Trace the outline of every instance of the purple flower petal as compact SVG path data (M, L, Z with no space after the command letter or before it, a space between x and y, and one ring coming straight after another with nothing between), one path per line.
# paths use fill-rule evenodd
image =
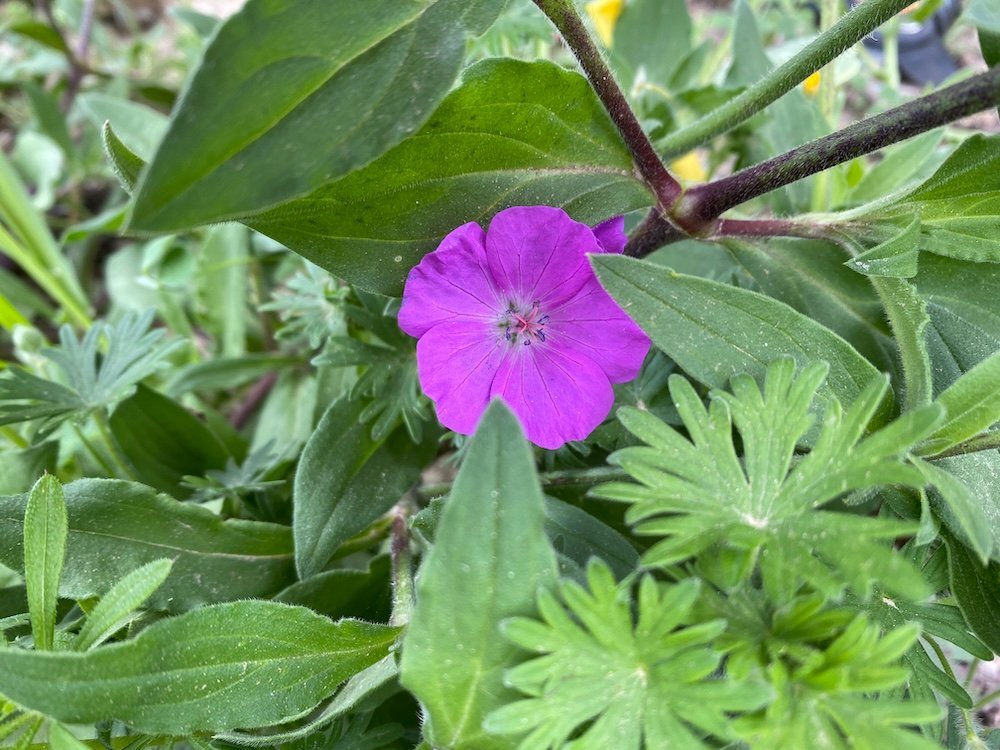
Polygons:
M628 382L636 377L650 347L650 339L607 293L593 276L578 294L550 313L550 322L547 327L547 334L552 342L585 355L599 365L612 383Z
M472 434L480 417L487 407L491 394L491 386L508 349L504 340L489 325L457 321L437 324L421 337L417 344L418 375L425 394L434 401L439 420L444 426L461 434Z
M456 228L444 238L438 248L424 257L408 276L398 320L401 329L411 336L421 337L436 324L457 319L493 321L500 305L486 261L485 240L486 234L478 224L471 222Z
M613 389L602 369L589 358L567 348L555 346L537 346L528 351L514 349L502 362L492 386L491 394L502 398L517 415L529 440L543 448L556 449L568 441L585 439L610 412L614 399Z
M619 254L623 253L627 242L627 236L624 231L624 216L616 216L594 226L592 231L600 246L601 252Z
M486 236L486 259L499 293L522 303L537 301L552 305L569 298L582 286L588 275L579 273L583 267L592 275L584 255L588 252L598 252L600 248L590 228L571 219L560 209L546 206L513 207L500 212L493 218Z

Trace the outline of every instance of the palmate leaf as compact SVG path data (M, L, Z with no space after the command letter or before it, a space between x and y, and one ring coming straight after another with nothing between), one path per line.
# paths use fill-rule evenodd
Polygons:
M626 428L649 445L621 450L610 458L640 482L605 484L594 491L599 497L632 503L626 518L640 533L665 537L648 550L642 561L649 566L670 565L718 545L759 561L765 590L778 601L787 600L805 581L827 596L838 596L846 585L863 595L879 579L890 592L917 599L928 594L920 574L891 550L888 540L915 531L915 524L820 510L820 506L851 491L888 484L922 487L926 480L903 460L911 446L930 433L941 417L941 406L932 405L907 413L889 425L862 438L887 389L885 377L875 378L846 411L832 399L810 453L793 464L797 445L812 426L810 407L828 369L824 363L812 363L795 378L795 362L781 358L768 367L763 393L749 376L736 376L732 382L733 393L713 392L708 410L687 381L676 375L670 381L671 394L690 436L690 440L651 415L635 409L623 409L619 415ZM738 456L731 431L734 423L742 438L744 457ZM747 564L742 575L748 576L755 566Z
M415 340L402 332L396 322L398 306L395 300L357 290L358 303L345 305L344 311L357 330L365 332L370 340L364 342L346 335L330 337L326 350L312 361L317 366L357 366L363 368L350 393L351 400L362 398L370 399L360 415L361 422L371 423L372 440L383 440L398 424L403 423L414 442L422 442L424 427L430 416L427 399L422 396L414 353Z
M538 594L542 622L526 618L512 618L503 624L504 635L521 647L541 655L507 671L506 682L531 697L503 706L486 718L485 728L499 734L526 734L518 746L522 750L548 750L552 748L638 750L642 747L690 749L708 748L700 739L706 735L732 739L728 713L758 709L770 696L765 686L744 681L711 679L722 657L708 646L725 627L724 621L716 620L685 626L698 593L698 582L692 579L667 587L646 576L638 587L638 619L633 623L627 585L616 585L609 569L602 562L593 562L588 569L589 592L573 581L564 580L560 586L561 599L572 615L548 591ZM575 740L568 741L585 724L590 724Z
M82 417L94 409L105 408L128 395L136 384L156 371L180 341L163 342L164 330L149 330L154 314L150 311L142 315L128 314L115 324L97 323L89 329L82 339L78 339L69 326L60 328L60 347L43 350L43 355L58 367L63 383L38 377L18 368L10 368L8 377L0 378L0 425L17 423L39 419L37 438L50 434L63 421L71 417Z
M760 715L741 717L734 722L735 731L755 750L800 750L805 747L823 750L879 750L886 748L906 748L910 750L931 750L941 746L906 727L940 719L941 710L935 703L895 700L883 695L875 701L869 693L898 686L907 678L907 670L899 665L900 657L911 649L921 631L917 625L902 626L880 637L878 626L872 624L863 616L858 616L815 658L794 663L793 659L772 662L767 676L778 696Z
M938 669L916 641L921 626L933 633L947 633L963 645L974 646L973 653L982 654L985 647L966 633L956 633L954 617L962 618L954 606L898 604L877 594L865 603L852 598L846 605L832 605L816 593L800 595L779 607L758 589L746 589L728 594L706 587L700 600L700 618L725 617L727 628L716 644L726 652L726 672L737 679L749 674L763 671L774 686L777 699L766 711L737 721L738 732L756 748L769 750L773 748L854 747L843 738L868 737L872 731L842 712L844 706L867 701L877 705L890 705L886 713L871 720L876 727L899 739L889 747L922 747L906 743L911 736L892 724L898 710L923 714L928 721L937 718L931 687L963 706L972 705L968 695L958 684ZM897 701L905 686L911 703ZM864 694L883 690L877 702ZM879 627L888 635L879 640ZM807 740L814 735L825 739Z

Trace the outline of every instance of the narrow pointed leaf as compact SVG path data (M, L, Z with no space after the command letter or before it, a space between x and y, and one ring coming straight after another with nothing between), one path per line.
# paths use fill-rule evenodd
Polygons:
M434 445L414 446L403 427L397 427L388 437L378 440L372 439L370 427L360 420L367 403L363 400L342 397L328 408L304 448L295 479L293 522L296 562L300 577L305 578L320 572L341 544L364 529L392 507L407 489L417 481Z
M49 650L53 648L57 598L66 549L67 529L67 515L62 486L54 476L46 475L36 483L29 496L24 512L24 573L32 630L36 648L40 650Z
M173 562L168 559L154 560L135 570L113 586L101 599L90 614L73 643L74 651L86 651L101 643L123 626L134 611L144 603L169 575Z
M245 601L206 607L153 624L132 640L81 653L30 652L12 648L0 650L0 682L7 697L25 707L68 723L90 723L115 718L143 732L175 735L258 727L303 714L333 692L342 681L385 657L399 629L344 619L336 624L304 608L263 601Z
M612 123L583 76L546 61L526 62L500 58L485 60L465 70L461 85L446 98L421 130L367 167L245 222L329 271L366 289L399 296L406 273L449 232L465 222L476 221L485 225L496 212L509 206L542 204L562 207L575 219L591 225L617 214L652 204L651 194L635 177L631 158Z
M966 373L940 394L937 401L947 409L947 420L927 440L921 451L925 454L933 455L967 440L1000 421L1000 352L997 352Z
M544 503L531 452L515 416L500 402L495 400L482 418L437 526L434 544L421 567L417 589L417 603L404 641L401 668L402 682L426 706L425 734L432 745L457 750L506 750L511 744L487 733L481 726L485 715L516 695L503 683L502 672L517 661L517 649L502 638L497 625L503 618L534 614L537 589L554 584L557 564L544 531Z
M877 370L847 342L829 330L782 303L759 294L717 282L676 273L655 264L620 256L601 255L591 258L602 284L631 317L649 334L654 344L672 358L688 373L706 385L723 389L734 374L747 373L761 380L768 363L784 355L792 357L801 367L818 359L830 362L830 373L820 393L836 396L842 403L851 403L878 374Z
M77 599L100 597L122 578L145 563L166 557L175 561L170 575L150 598L150 607L178 612L206 604L242 598L271 596L287 586L293 578L292 538L287 527L275 524L238 520L223 520L206 508L181 503L144 485L117 480L83 479L65 486L68 526L66 563L59 584L60 596ZM22 545L23 522L26 496L0 496L0 563L19 571L23 570Z

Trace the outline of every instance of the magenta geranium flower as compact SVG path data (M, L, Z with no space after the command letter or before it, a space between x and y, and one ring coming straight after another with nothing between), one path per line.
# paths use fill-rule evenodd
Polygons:
M609 413L614 400L612 384L634 379L650 346L649 339L600 286L585 254L623 251L626 239L621 216L592 228L574 221L561 209L543 206L509 208L495 215L486 232L474 222L456 228L409 273L398 320L403 331L417 338L418 371L423 390L435 403L440 422L457 433L471 434L491 399L499 397L517 414L529 440L549 450L589 435Z

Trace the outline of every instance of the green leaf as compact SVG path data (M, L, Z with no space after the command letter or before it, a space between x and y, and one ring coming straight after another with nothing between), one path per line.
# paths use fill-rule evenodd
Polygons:
M994 533L991 529L991 520L984 511L983 505L963 482L947 471L930 463L915 458L910 461L921 471L928 483L934 486L943 507L938 503L938 515L942 516L951 529L968 543L984 565L989 560L994 547Z
M216 738L242 746L259 747L272 747L277 744L292 742L306 738L314 732L357 708L361 704L377 701L378 697L399 690L396 682L398 671L394 656L390 655L351 677L343 687L318 715L312 716L308 722L286 729L279 728L275 731L254 733L238 732L216 734ZM354 746L347 746L342 750L355 750ZM382 750L382 745L377 745L378 750Z
M66 484L65 493L69 520L66 562L59 584L61 596L82 599L103 595L120 579L148 561L169 557L175 562L170 576L150 599L150 607L178 612L201 605L241 598L270 596L289 584L293 574L292 541L287 526L239 520L223 520L205 508L182 503L142 485L116 480L86 479ZM27 500L23 495L0 497L0 563L22 572L22 521Z
M203 307L206 324L217 340L217 350L224 358L237 357L246 353L247 344L248 294L248 267L251 262L249 255L249 231L235 222L211 228L208 232L199 257L199 299Z
M860 277L844 266L846 255L842 248L830 242L797 239L787 240L772 238L762 243L728 241L724 243L727 251L752 277L759 291L786 304L845 339L880 370L891 372L894 368L894 343L885 322L885 314L867 279ZM727 276L712 275L708 277L723 281ZM692 272L674 267L683 273Z
M874 276L870 278L871 284L881 300L885 314L894 332L903 372L903 400L907 408L913 409L924 406L930 402L933 394L933 383L932 366L927 341L927 330L930 319L925 300L921 298L914 286L904 279Z
M426 708L425 735L432 746L460 750L506 750L510 743L487 733L480 724L487 713L509 701L515 694L503 684L503 670L517 662L517 650L502 639L496 629L501 618L533 615L538 587L550 587L556 578L556 563L544 531L543 498L530 449L515 416L499 401L493 401L482 418L438 524L434 544L422 564L417 585L417 602L403 644L401 667L402 682Z
M32 81L26 81L21 86L31 103L39 127L42 132L57 143L67 158L71 160L75 158L75 146L67 128L66 117L60 109L57 100L53 93L48 92Z
M391 612L390 560L388 555L380 555L370 561L367 569L340 568L326 571L292 584L274 597L275 601L306 606L320 614L336 619L343 617L354 617L368 621L388 621Z
M919 253L921 222L917 214L903 230L889 239L859 254L847 262L848 266L859 273L870 276L882 276L898 278L911 278L917 274Z
M648 445L621 449L609 458L640 483L611 483L592 490L593 495L632 504L625 517L640 534L664 537L643 555L645 565L665 566L697 556L717 544L758 557L765 591L779 603L792 597L803 579L829 598L839 596L846 585L863 594L877 578L888 588L918 600L928 592L923 578L889 544L896 536L916 530L912 524L819 509L825 504L853 490L895 484L923 487L923 476L903 461L910 446L931 430L940 418L941 408L932 405L910 413L863 439L864 432L886 389L885 377L875 378L845 413L836 400L829 403L812 451L792 464L801 438L812 427L811 405L827 371L824 363L812 363L795 378L795 362L784 358L770 364L762 390L747 374L733 378L732 393L713 392L708 410L685 378L671 376L670 391L690 438L646 412L623 408L618 415L625 427ZM734 446L733 424L741 435L744 454L741 461Z
M451 87L465 55L464 34L498 13L503 4L454 0L398 0L359 4L311 0L251 0L220 26L178 105L165 136L137 189L130 226L142 231L170 231L249 215L305 194L372 161L420 126Z
M134 611L143 604L166 579L172 567L172 561L168 559L161 559L152 561L131 572L112 587L100 600L88 616L86 622L79 632L73 644L73 649L77 651L87 651L104 642L127 623Z
M303 608L262 601L244 601L206 607L152 624L135 639L82 653L45 653L0 649L0 677L6 697L27 708L68 723L92 723L114 718L146 733L179 735L265 726L304 713L333 692L341 682L387 655L399 629L349 620L334 623Z
M303 365L305 360L300 356L268 352L247 354L233 359L210 359L180 368L173 373L164 388L168 395L175 397L191 392L222 390L241 386L258 380L268 373L290 369Z
M865 610L887 631L893 630L910 622L918 622L924 633L945 639L978 658L989 660L993 658L992 652L977 638L971 634L963 616L957 606L940 603L916 603L903 600L895 600L877 594L866 602L853 602ZM904 661L911 671L911 684L922 679L928 682L929 686L963 708L972 708L973 702L965 689L936 665L922 645L916 644L904 657Z
M964 374L939 395L937 402L946 408L946 421L929 437L919 451L922 455L934 455L963 442L987 429L1000 420L1000 350Z
M69 324L60 329L60 347L43 350L42 354L59 368L67 385L37 377L20 368L9 368L8 377L0 379L0 425L41 419L37 435L47 436L67 418L85 416L90 410L107 408L117 401L129 395L137 383L160 369L166 358L181 342L162 342L165 331L161 329L149 330L153 317L153 310L143 315L127 314L114 324L95 323L79 340Z
M163 114L149 107L113 95L93 91L80 94L77 101L83 110L91 119L95 126L108 129L116 138L120 138L130 151L144 162L150 159L167 128L168 120Z
M984 566L961 541L946 535L951 591L972 631L995 653L1000 652L1000 563L994 561Z
M1000 452L992 449L934 460L933 466L945 473L935 485L938 491L930 496L935 511L960 538L984 539L987 534L992 538L992 543L978 542L975 549L981 554L988 549L993 559L1000 559ZM977 523L981 526L973 531L967 531L965 525Z
M911 726L940 720L942 711L934 701L897 700L883 693L874 701L870 693L897 687L907 680L907 670L899 664L901 657L913 648L921 629L915 624L903 625L880 637L880 627L859 615L838 636L813 658L790 669L777 660L768 669L768 676L778 695L762 714L741 717L736 720L736 732L753 747L781 750L798 750L816 745L816 738L823 737L821 746L833 750L896 748L912 750L940 750L940 743L911 730Z
M635 572L639 564L639 556L635 548L625 537L580 507L546 496L545 501L545 531L560 560L563 575L582 573L591 559L597 558L607 565L616 577L623 578Z
M617 131L584 78L548 62L489 59L466 69L461 86L450 94L420 131L367 167L302 198L247 220L248 224L338 276L365 289L399 296L406 273L451 230L471 220L485 224L496 212L510 206L541 204L563 207L575 219L592 224L619 213L650 205L653 198L634 176L630 157Z
M67 544L67 513L62 486L54 476L46 475L37 482L31 492L24 510L23 537L23 566L32 631L36 649L49 650L53 649L57 601Z
M833 396L845 403L853 402L878 374L877 370L848 343L829 330L782 303L760 294L708 280L679 274L651 263L620 256L600 255L591 259L603 286L650 337L655 345L673 359L690 375L709 386L721 388L737 373L748 373L757 378L762 377L768 363L781 356L792 356L802 367L819 359L830 362L829 377L821 392L825 396Z
M202 476L210 470L220 470L225 467L229 454L224 445L206 425L173 400L149 388L140 385L134 394L120 403L111 415L110 422L112 433L136 472L136 478L150 486L178 498L186 497L188 491L182 485L182 478L186 475Z
M682 627L691 620L691 610L698 593L698 581L691 578L672 586L662 586L646 575L640 585L634 623L627 588L617 586L607 566L595 561L588 569L589 593L573 581L562 582L558 590L569 614L552 594L544 591L538 596L542 622L526 618L508 619L502 628L506 637L527 651L543 654L507 671L507 682L530 697L504 705L487 717L486 728L497 733L525 735L518 747L524 750L555 750L571 746L566 742L573 736L573 747L630 749L674 747L692 749L711 747L700 740L706 735L733 740L730 713L757 709L771 697L762 685L742 683L734 679L707 679L721 662L721 655L707 647L724 628L724 621L718 620Z
M1000 262L1000 238L995 231L1000 218L1000 137L977 134L964 141L930 178L921 185L878 213L890 217L910 217L916 214L920 216L921 226L920 249L943 256L979 262Z
M374 440L367 425L360 420L366 405L363 401L342 397L328 408L304 448L295 477L293 523L297 569L303 579L320 572L341 544L364 529L392 507L409 487L418 481L421 471L432 456L433 445L414 446L401 426L384 439Z
M118 137L108 122L102 126L102 141L105 153L111 165L113 171L121 186L127 193L132 194L145 163L142 159L129 149Z
M931 320L928 330L927 343L935 377L935 396L942 391L967 371L1000 349L1000 264L982 264L959 261L927 254L921 261L921 270L916 280L918 292L926 301Z
M61 724L57 722L50 722L48 726L48 739L51 750L89 750L89 746L75 736L66 728Z
M685 2L681 0L633 0L624 7L613 31L613 46L609 54L619 79L627 89L632 89L637 81L665 86L691 48L692 23ZM664 54L663 50L670 50L670 54Z

